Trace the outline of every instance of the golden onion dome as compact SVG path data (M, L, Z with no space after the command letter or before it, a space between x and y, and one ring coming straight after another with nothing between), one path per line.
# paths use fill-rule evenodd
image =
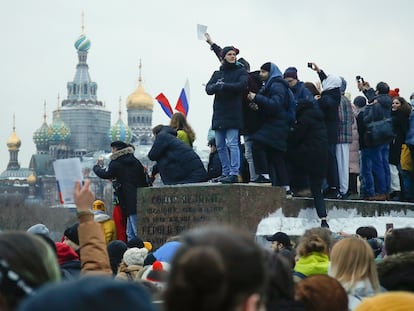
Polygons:
M126 103L127 109L138 109L153 110L154 103L152 102L154 101L152 97L147 93L145 91L141 84L141 82L139 82L137 89L131 94L127 97Z
M36 176L34 175L33 170L30 175L27 178L27 183L30 185L35 185L37 180Z
M19 137L16 134L14 129L12 133L10 136L7 141L7 146L9 149L10 150L15 150L19 149L21 145L21 141Z

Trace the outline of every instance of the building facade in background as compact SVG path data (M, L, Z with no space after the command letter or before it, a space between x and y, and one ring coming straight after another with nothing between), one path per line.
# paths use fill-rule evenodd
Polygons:
M143 89L141 74L141 61L139 65L139 76L137 89L127 97L126 102L128 125L122 119L122 102L120 98L118 119L111 128L111 112L106 109L102 101L98 100L97 92L98 84L91 79L87 62L87 57L91 44L90 40L84 35L83 26L81 34L74 44L78 55L78 63L73 81L67 82L67 97L61 103L59 96L57 100L57 107L53 114L52 123L47 124L46 107L43 117L43 123L33 134L33 139L36 146L36 153L32 155L28 168L21 168L17 158L21 142L15 131L15 127L13 122L13 131L7 142L10 160L6 169L0 175L0 204L6 202L17 199L27 204L36 204L51 207L61 206L57 193L56 181L53 169L53 162L58 159L77 157L81 159L84 178L92 180L92 189L98 198L103 199L110 207L112 199L112 188L110 182L101 179L94 175L92 168L99 157L104 157L105 163L109 163L110 141L119 140L135 145L136 155L146 166L152 165L146 156L153 142L152 127L153 98Z

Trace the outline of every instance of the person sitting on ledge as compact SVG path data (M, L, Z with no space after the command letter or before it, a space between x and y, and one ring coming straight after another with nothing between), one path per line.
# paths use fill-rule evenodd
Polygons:
M148 154L148 158L153 161L157 161L156 170L153 169L152 174L153 179L158 170L164 184L168 185L203 182L207 181L207 173L203 164L200 158L194 150L189 145L178 139L176 130L168 126L159 125L153 128L153 133L155 137L154 143Z

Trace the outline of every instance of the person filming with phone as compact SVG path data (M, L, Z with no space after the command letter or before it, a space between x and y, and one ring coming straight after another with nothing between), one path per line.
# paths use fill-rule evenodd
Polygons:
M361 151L361 170L364 180L366 199L370 200L381 201L386 200L389 192L390 186L389 149L389 144L392 139L393 133L391 116L392 100L388 93L390 88L386 82L379 82L376 86L376 90L373 89L368 82L364 80L360 75L356 77L358 89L363 92L369 102L357 118L358 130L362 142ZM388 126L387 134L390 138L380 135L382 139L377 139L376 130L372 129L374 125L379 125L382 132Z

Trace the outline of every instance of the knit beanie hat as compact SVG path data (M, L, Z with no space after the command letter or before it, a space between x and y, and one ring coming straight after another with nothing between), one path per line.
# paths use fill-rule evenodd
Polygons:
M346 292L342 285L334 278L327 275L319 274L321 275L311 275L297 283L295 287L295 299L303 302L307 310L330 311L334 310L337 311L348 311L348 297Z
M395 291L388 292L379 294L372 297L364 298L360 304L356 307L355 311L387 311L391 310L396 311L409 311L414 310L414 294L409 292Z
M169 274L170 268L170 264L166 262L156 261L149 267L149 268L144 271L141 278L144 280L149 281L156 284L158 286L163 287L165 284L167 280Z
M292 78L298 80L297 71L298 70L294 67L288 67L285 71L283 75L284 80L286 78ZM270 67L269 68L270 70Z
M68 228L64 231L64 236L65 236L70 240L76 244L79 245L78 227L80 225L77 223Z
M399 97L399 90L401 89L397 88L394 88L396 89L391 89L388 93L392 98L397 97Z
M271 68L271 63L269 62L267 62L263 64L260 68L262 70L266 70L264 71L270 72Z
M129 249L125 252L123 256L123 260L127 266L134 265L138 265L143 266L144 264L144 260L147 254L148 254L148 250L145 248L140 248L134 247Z
M224 60L224 58L229 51L234 51L236 54L236 56L239 52L240 51L233 46L228 46L224 47L221 51L221 56Z
M364 107L365 105L366 107L367 102L366 98L362 96L357 96L356 98L355 96L354 102L353 100L354 105L360 108Z
M388 93L390 89L387 83L383 82L379 82L376 87L376 91L377 90L379 94L388 94Z
M50 237L49 234L49 230L46 225L42 224L36 224L27 229L27 233L42 235L44 235L48 237Z
M151 242L147 241L144 241L144 247L149 251L151 251L153 247Z
M105 212L106 210L104 202L100 200L95 200L93 203L92 210L96 211L100 211Z
M127 148L129 145L126 143L122 141L115 141L111 143L110 146L116 148L117 150L121 150Z
M127 247L130 248L134 248L132 247L139 248L143 248L145 247L144 243L142 239L138 237L135 237L133 238L127 242Z
M59 282L44 286L32 296L24 300L17 310L22 311L50 311L54 310L65 311L86 311L90 310L109 311L117 310L130 311L136 310L145 311L155 311L158 309L153 304L150 296L147 290L140 284L133 282L124 282L101 276L86 276L79 279L63 282Z
M122 260L124 254L127 249L127 245L123 241L117 240L113 241L111 241L107 246L107 250L109 258L112 271L115 276L116 274L119 266Z

